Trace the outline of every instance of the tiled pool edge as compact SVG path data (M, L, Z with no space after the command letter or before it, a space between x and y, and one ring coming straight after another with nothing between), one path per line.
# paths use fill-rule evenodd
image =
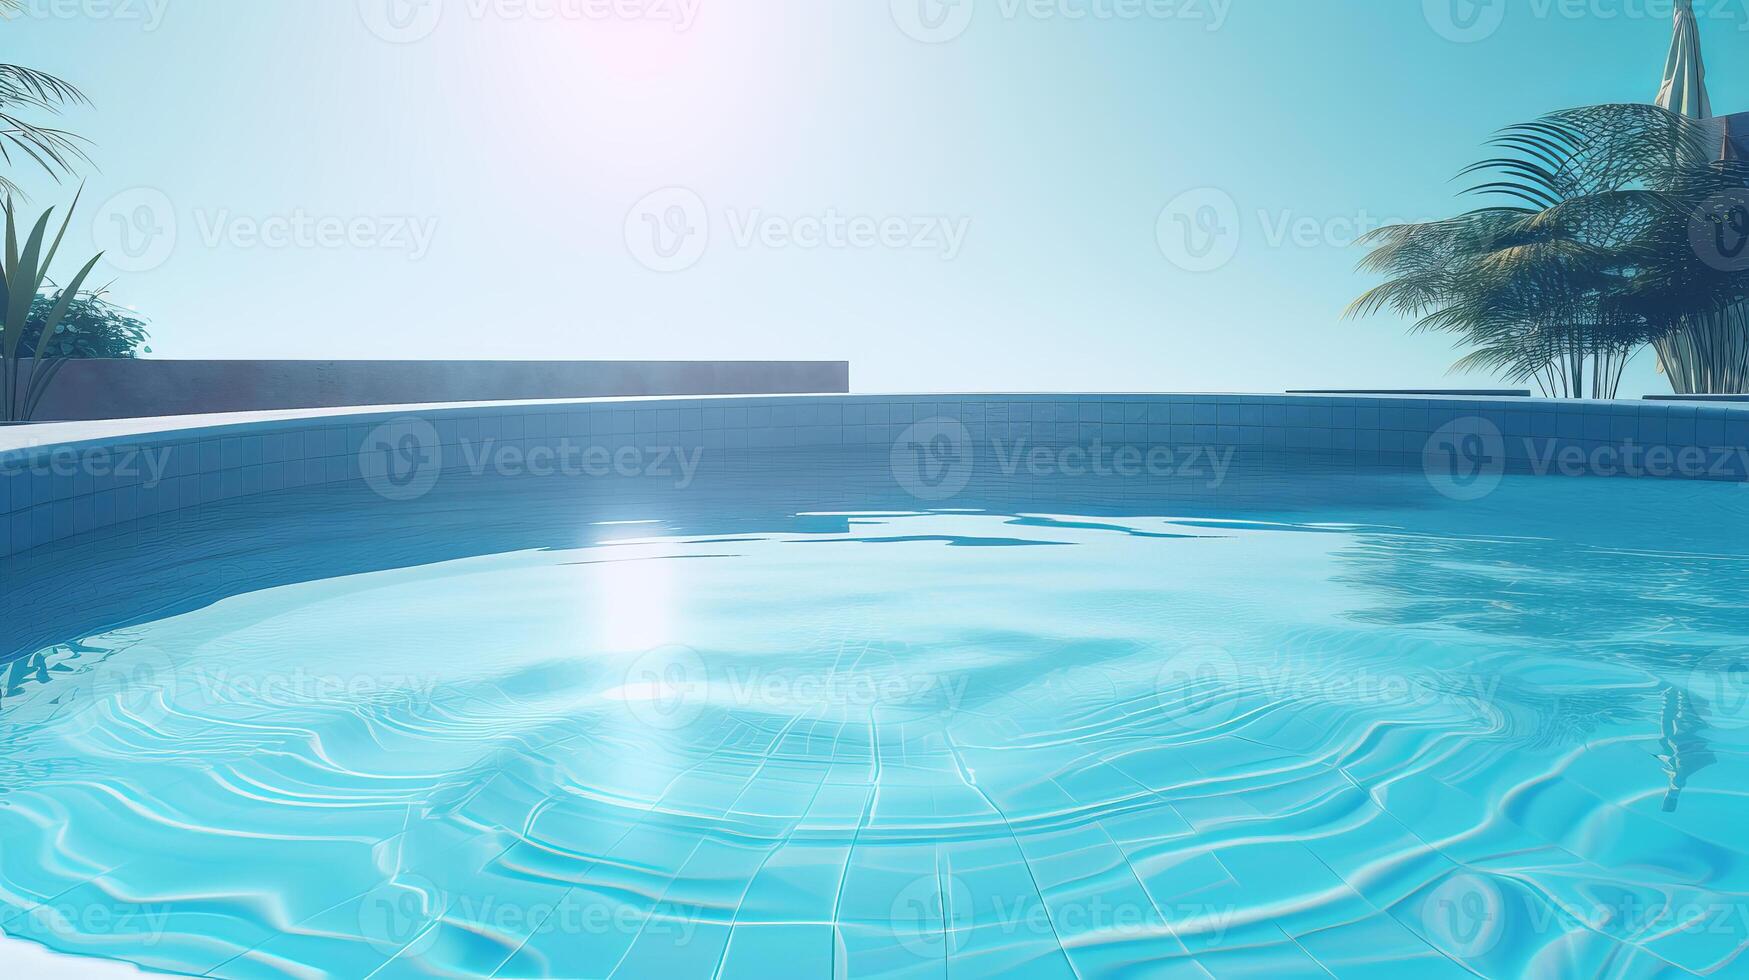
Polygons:
M1697 403L1382 396L969 394L685 397L413 406L156 420L115 427L108 436L103 423L48 427L38 433L71 440L0 451L0 557L155 515L213 505L232 499L365 478L360 449L379 426L413 418L429 424L444 448L488 440L525 450L566 440L614 450L658 446L709 451L891 445L914 423L931 419L958 420L973 439L1025 439L1036 445L1088 444L1251 447L1368 463L1412 465L1436 433L1499 430L1509 462L1527 463L1528 439L1554 452L1628 444L1677 452L1749 446L1749 406ZM31 429L0 429L0 446L31 435ZM1742 457L1731 456L1735 468L1720 478L1745 479ZM449 453L444 467L460 466L462 453Z

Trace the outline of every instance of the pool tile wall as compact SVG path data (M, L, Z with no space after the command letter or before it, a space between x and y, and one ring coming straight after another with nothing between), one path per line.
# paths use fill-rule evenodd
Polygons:
M0 452L0 557L157 515L217 505L230 499L380 476L388 461L375 447L437 442L445 471L479 465L482 452L552 448L723 450L795 449L815 446L888 448L917 422L946 418L962 424L975 445L995 440L1014 445L1227 446L1367 464L1417 467L1436 433L1499 437L1498 448L1512 471L1538 472L1560 453L1625 447L1705 454L1708 464L1693 478L1749 481L1749 405L1699 403L1352 396L1168 395L785 396L573 402L358 413L167 431Z

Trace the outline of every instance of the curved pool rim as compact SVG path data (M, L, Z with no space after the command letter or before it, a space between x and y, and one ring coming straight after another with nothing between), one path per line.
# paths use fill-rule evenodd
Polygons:
M1569 452L1579 459L1627 447L1707 460L1660 476L1749 481L1749 404L1609 401L1439 396L1211 394L996 394L653 397L381 406L0 427L0 559L155 515L212 506L233 499L368 478L367 442L414 433L449 448L469 439L514 443L523 449L565 441L612 450L650 445L705 451L848 447L889 448L924 423L944 423L955 438L1024 440L1027 445L1226 446L1330 461L1413 468L1423 465L1437 438L1483 436L1483 453L1498 453L1508 472L1541 473ZM451 452L442 469L465 462Z

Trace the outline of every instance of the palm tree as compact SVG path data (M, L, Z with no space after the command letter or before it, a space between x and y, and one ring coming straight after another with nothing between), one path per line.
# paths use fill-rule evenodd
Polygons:
M34 122L25 117L40 114L57 115L66 109L90 104L77 87L48 73L11 64L0 64L0 161L9 169L17 162L31 162L57 180L72 174L80 163L86 160L83 139L63 129ZM0 175L0 197L20 196L21 192L16 183L4 175ZM23 0L0 0L0 15L9 15L23 11Z
M1492 198L1493 204L1444 221L1390 226L1362 240L1374 248L1360 266L1387 279L1349 306L1350 317L1390 311L1416 319L1414 329L1454 333L1470 351L1453 370L1487 369L1518 383L1533 381L1549 396L1613 398L1626 364L1646 344L1667 339L1687 320L1721 311L1749 294L1749 275L1705 261L1693 245L1694 218L1723 193L1749 185L1742 168L1716 162L1716 131L1706 124L1648 105L1609 105L1570 110L1506 129L1490 143L1502 154L1469 167L1459 176L1482 175L1466 192Z
M1689 267L1648 259L1632 300L1638 307L1667 312L1670 330L1654 341L1660 368L1677 394L1749 394L1749 304L1742 302L1738 283L1749 268L1749 190L1744 189L1743 163L1725 162L1714 167L1722 187L1699 187L1691 196L1699 199L1685 225L1672 220L1672 226L1646 238L1648 250L1701 257L1700 265ZM1687 234L1686 249L1680 239Z

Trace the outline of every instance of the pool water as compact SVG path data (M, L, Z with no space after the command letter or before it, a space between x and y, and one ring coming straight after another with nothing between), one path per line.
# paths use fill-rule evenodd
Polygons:
M0 929L59 951L218 977L924 977L1740 975L1749 970L1749 670L1749 494L1730 484L1511 477L1482 501L1452 501L1414 474L1259 463L1213 485L1189 479L990 479L936 504L897 488L884 457L753 459L684 489L638 480L457 480L409 503L353 487L291 492L11 559L4 589L15 649L0 692Z

